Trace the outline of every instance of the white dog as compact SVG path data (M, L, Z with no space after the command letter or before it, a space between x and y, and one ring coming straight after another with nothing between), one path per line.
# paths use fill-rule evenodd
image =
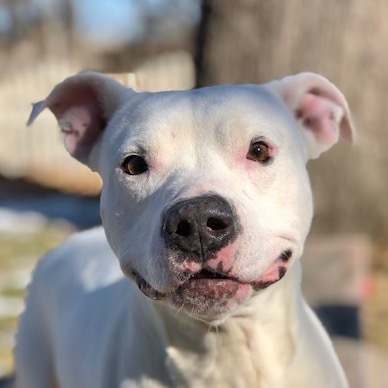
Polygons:
M317 157L337 142L340 135L351 141L353 131L346 100L335 86L317 74L303 73L259 86L255 85L212 87L197 90L139 94L102 74L88 72L69 78L55 87L47 99L34 106L30 122L46 107L54 113L64 134L65 145L70 154L100 173L104 181L101 198L103 227L76 235L39 262L29 289L26 310L21 319L15 352L18 388L205 387L338 388L347 386L342 369L323 328L306 304L300 291L301 271L299 260L312 217L312 197L305 165L308 159Z

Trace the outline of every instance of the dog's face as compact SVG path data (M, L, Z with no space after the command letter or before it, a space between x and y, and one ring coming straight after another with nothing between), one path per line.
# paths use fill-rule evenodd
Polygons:
M144 293L152 297L166 298L177 307L200 315L223 313L232 309L254 292L280 279L288 268L293 256L298 256L309 227L312 213L311 196L304 163L303 143L297 127L285 107L268 92L257 87L237 87L202 89L198 91L140 95L134 103L123 107L108 125L100 151L102 159L100 171L104 182L101 204L102 219L109 240L126 274L134 276Z
M217 87L182 92L136 93L101 75L86 73L71 78L58 86L42 104L35 107L34 115L46 106L55 113L65 135L65 143L70 152L81 160L86 161L99 171L104 181L101 200L101 213L106 234L125 274L134 279L144 294L155 299L163 299L175 307L201 319L211 320L226 316L261 290L280 280L294 260L300 256L312 217L312 200L305 164L308 158L317 156L336 142L341 131L350 139L351 125L345 100L334 86L320 76L305 74L260 86L253 85Z

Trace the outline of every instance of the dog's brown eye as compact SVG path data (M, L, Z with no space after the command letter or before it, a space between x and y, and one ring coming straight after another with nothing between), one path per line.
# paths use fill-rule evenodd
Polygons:
M269 146L265 143L261 141L259 141L251 144L248 152L246 157L251 160L253 161L257 161L263 164L265 164L271 161L272 159L270 154L270 150Z
M137 155L131 155L126 158L122 164L122 168L124 172L125 173L129 175L138 175L143 173L147 171L148 170L148 166L145 160L141 156Z

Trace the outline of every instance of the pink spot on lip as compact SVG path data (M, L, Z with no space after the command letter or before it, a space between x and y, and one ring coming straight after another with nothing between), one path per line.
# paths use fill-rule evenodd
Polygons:
M279 276L279 265L278 258L268 269L265 273L258 278L256 282L272 282L278 280Z
M233 244L229 244L218 251L214 257L207 261L206 267L218 272L228 273L232 267L234 263L235 245Z
M274 283L280 280L285 274L290 264L289 260L291 256L284 253L274 261L266 271L265 273L260 276L257 280L251 283L252 287L256 289L261 289L265 288Z

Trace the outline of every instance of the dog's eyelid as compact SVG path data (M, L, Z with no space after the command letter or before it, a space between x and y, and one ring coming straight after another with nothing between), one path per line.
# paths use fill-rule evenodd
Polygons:
M253 137L250 144L253 144L258 142L262 142L266 144L270 147L272 148L274 142L267 137L262 135L258 136Z
M149 153L144 146L136 145L135 146L128 148L126 151L122 153L120 157L119 162L124 162L128 157L133 156L133 155L138 156L146 160L148 159L148 155Z
M278 147L276 144L276 142L269 138L265 136L257 136L251 139L250 146L251 146L257 143L262 143L266 145L270 151L271 155L271 158L273 155L274 157L277 152Z
M121 156L119 162L125 162L128 158L132 156L136 156L140 157L144 159L147 159L147 155L141 152L135 151L131 151L127 152Z

